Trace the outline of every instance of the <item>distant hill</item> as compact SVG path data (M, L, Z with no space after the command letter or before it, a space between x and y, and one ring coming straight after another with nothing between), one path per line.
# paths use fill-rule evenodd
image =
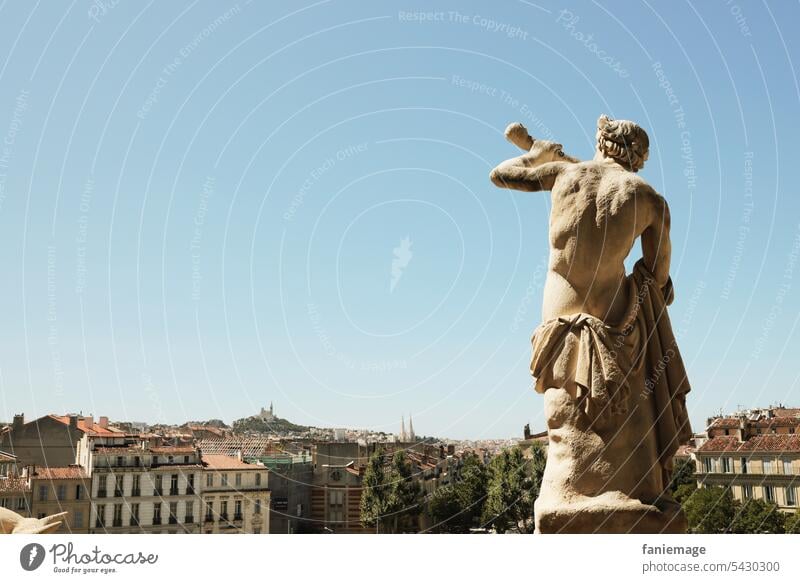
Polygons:
M190 421L184 424L186 426L191 425L204 426L208 426L217 428L222 429L228 429L229 426L219 419L212 419L205 421Z
M275 417L273 420L269 421L264 420L256 416L246 417L233 422L233 431L239 433L247 432L268 433L277 433L302 432L309 431L310 427L295 424L285 419Z

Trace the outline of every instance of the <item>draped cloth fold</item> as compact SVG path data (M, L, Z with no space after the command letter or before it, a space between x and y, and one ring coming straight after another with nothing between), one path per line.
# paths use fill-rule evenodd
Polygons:
M540 325L533 334L531 371L537 392L543 393L550 387L565 387L574 382L578 392L576 396L590 419L607 422L630 412L630 398L651 399L655 418L655 430L660 461L667 469L679 445L686 442L692 434L684 400L690 388L682 358L673 333L667 310L674 297L671 279L661 289L641 258L626 279L630 299L625 315L618 324L610 325L588 313L578 313L553 319Z

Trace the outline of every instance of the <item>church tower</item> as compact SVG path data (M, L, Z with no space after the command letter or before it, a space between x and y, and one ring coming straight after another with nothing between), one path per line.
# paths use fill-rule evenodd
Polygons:
M411 414L409 414L409 441L414 443L415 439L415 435L413 427L413 420Z
M406 434L405 427L404 416L401 416L401 427L399 439L401 443L406 441Z

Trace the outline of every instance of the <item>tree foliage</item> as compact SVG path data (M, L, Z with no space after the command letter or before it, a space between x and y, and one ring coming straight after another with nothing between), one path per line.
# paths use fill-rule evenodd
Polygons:
M530 450L530 458L526 459L519 447L504 450L491 461L489 469L489 482L483 516L484 522L493 526L497 532L502 533L507 531L528 533L533 532L534 526L533 516L534 504L539 492L546 459L544 448L536 443Z
M793 514L787 515L785 522L785 532L788 534L800 534L800 509Z
M685 458L676 462L673 469L670 485L673 496L681 486L690 485L696 488L696 480L694 476L695 470L695 461L689 458Z
M487 491L488 473L487 468L475 454L467 454L464 459L456 482L439 488L433 493L428 502L428 514L432 524L431 531L443 533L468 533L471 528L479 526Z
M730 532L752 534L767 533L776 534L783 533L785 528L785 516L779 509L776 504L756 499L750 499L737 506L735 517L731 525Z
M712 534L728 532L733 522L737 508L729 488L718 486L697 489L684 501L683 506L691 533L701 533Z
M360 504L361 522L367 526L375 526L378 533L404 532L416 529L422 490L413 475L413 467L403 451L395 453L390 464L386 465L386 453L382 450L377 450L369 459L362 483L362 494Z

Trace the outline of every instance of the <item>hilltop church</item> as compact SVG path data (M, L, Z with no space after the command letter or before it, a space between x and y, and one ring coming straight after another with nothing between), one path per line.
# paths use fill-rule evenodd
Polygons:
M268 410L262 407L258 416L261 420L269 422L274 421L276 418L274 414L273 405L271 401Z

